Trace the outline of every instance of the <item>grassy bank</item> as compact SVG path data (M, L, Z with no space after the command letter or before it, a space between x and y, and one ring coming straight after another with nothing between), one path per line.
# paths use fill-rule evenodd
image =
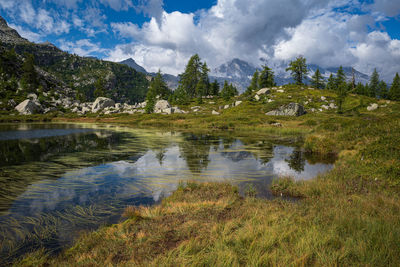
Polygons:
M313 90L298 90L288 88L275 103L266 103L247 101L237 107L225 110L218 116L211 116L208 111L216 107L204 105L202 114L165 115L104 116L88 118L62 118L62 121L86 121L126 124L137 127L152 127L183 130L218 130L247 131L248 135L265 133L286 134L300 133L304 136L304 150L317 154L333 154L339 157L333 170L310 181L295 182L289 178L276 180L271 187L272 192L278 196L298 196L298 201L287 201L279 197L272 201L239 196L236 188L226 184L182 184L174 194L155 207L130 207L126 211L127 220L122 223L100 229L95 232L86 234L71 248L56 257L47 255L42 251L36 251L15 264L23 266L68 266L72 265L91 266L119 265L124 266L229 266L312 265L325 266L340 265L395 266L400 265L400 171L400 104L395 102L390 103L380 102L381 107L375 111L367 111L366 105L376 100L351 95L345 102L345 113L340 115L331 110L293 118L265 116L265 112L276 106L289 101L298 102L313 97L312 105L322 105L318 100L322 95L332 97L324 92ZM272 126L279 121L282 127Z

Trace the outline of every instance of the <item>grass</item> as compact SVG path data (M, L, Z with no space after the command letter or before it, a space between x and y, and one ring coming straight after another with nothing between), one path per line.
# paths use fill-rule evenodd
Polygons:
M334 97L333 93L315 90L300 90L294 87L287 87L275 103L268 104L248 101L237 107L223 111L221 115L191 114L167 116L157 115L147 115L99 117L98 121L121 123L136 126L169 127L176 129L190 130L198 128L243 131L249 130L248 135L261 135L265 132L288 134L298 133L304 136L304 150L317 155L334 155L338 158L334 169L309 181L295 181L289 178L274 181L270 189L277 196L299 197L298 201L289 201L279 197L271 201L255 198L255 189L247 189L248 197L240 197L236 188L230 185L209 183L199 184L190 182L180 185L177 190L160 205L152 207L128 207L125 214L129 218L122 223L83 235L72 247L56 257L48 255L41 249L14 263L19 266L235 266L302 266L306 265L327 266L396 266L400 265L400 106L396 101L371 113L366 110L366 106L376 100L355 96L347 98L344 114L339 115L331 111L308 114L297 118L269 117L263 114L279 104L295 100L300 102L312 97L311 107L318 108L322 104L316 100L323 95L329 99ZM276 122L282 123L283 127L270 126Z

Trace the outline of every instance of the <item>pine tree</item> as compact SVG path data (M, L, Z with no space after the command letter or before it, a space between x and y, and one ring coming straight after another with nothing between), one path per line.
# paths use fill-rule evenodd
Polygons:
M400 77L398 73L396 73L389 91L389 96L391 100L395 100L399 101L400 99Z
M214 80L214 81L210 86L211 89L210 90L212 95L214 96L218 96L219 94L220 87L218 82L216 81L218 80Z
M253 92L259 89L260 88L258 83L259 79L259 72L257 69L253 75L251 82L247 89L245 93L246 95L250 95Z
M344 73L343 67L341 66L340 66L337 72L335 82L335 86L337 91L342 90L338 88L340 87L338 86L342 86L346 84L346 77Z
M258 82L258 87L257 89L269 87L275 86L274 77L274 73L271 68L270 68L267 66L263 66L263 69L259 75Z
M162 76L162 74L160 70L159 70L155 77L154 77L150 83L149 89L146 96L147 104L145 109L146 113L151 113L153 112L157 97L159 97L162 99L167 99L168 97L171 93L166 84Z
M364 85L360 82L356 85L355 92L356 94L360 95L364 95L364 91L365 89Z
M387 85L384 81L380 81L379 85L378 88L379 86L378 92L379 90L379 97L382 99L388 99L388 89Z
M224 85L221 91L221 95L223 98L223 99L227 101L232 97L238 94L237 88L232 85L233 84L228 84L227 80L226 82L225 80Z
M288 71L290 71L293 78L296 82L296 84L301 85L303 85L303 80L307 74L308 72L306 61L306 60L304 57L300 56L295 59L297 60L292 61L289 63L289 67L285 70Z
M325 85L324 82L324 80L321 74L319 69L317 69L312 77L312 79L311 83L313 87L319 89L323 89Z
M206 62L205 61L202 65L200 77L200 81L201 81L204 87L204 88L201 93L203 97L204 96L210 95L210 82L208 74L210 70L208 67Z
M332 73L331 73L329 78L328 79L327 86L325 87L329 90L335 90L335 87L336 81Z
M180 77L179 87L181 87L181 89L185 91L186 95L190 98L192 98L196 96L196 88L199 81L201 77L203 65L200 58L197 53L190 58L188 63L185 69L184 73L181 74Z
M376 69L377 68L375 68L371 76L369 86L369 91L368 95L371 97L375 97L379 95L379 75Z

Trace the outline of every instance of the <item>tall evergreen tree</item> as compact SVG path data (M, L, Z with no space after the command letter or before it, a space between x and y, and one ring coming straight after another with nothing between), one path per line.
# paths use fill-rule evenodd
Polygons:
M221 96L227 101L232 97L238 94L238 92L236 88L231 84L228 84L227 80L226 82L225 80L224 85L221 91Z
M356 85L355 92L356 94L360 95L364 95L365 93L365 89L364 85L360 82Z
M396 73L389 91L389 96L391 100L395 100L399 101L400 99L400 77L398 73Z
M180 76L179 87L181 87L181 89L185 91L185 92L188 97L192 98L196 96L196 89L197 85L201 78L202 69L203 65L200 58L198 54L194 54L189 60L184 72Z
M250 84L246 91L246 94L249 95L254 91L258 90L259 88L259 83L258 85L259 77L259 72L257 69L254 73Z
M205 61L202 65L201 69L200 78L197 85L196 86L196 93L197 97L201 98L202 96L206 96L210 94L210 83L208 74L210 70L209 69Z
M296 58L296 60L290 62L288 68L286 68L286 71L290 71L293 78L296 82L296 84L301 85L303 85L303 80L307 74L308 72L306 61L306 59L302 56L300 56Z
M388 89L387 85L384 81L380 81L379 86L377 87L379 87L378 91L379 93L379 97L382 99L388 99Z
M326 89L331 90L335 90L336 81L332 73L331 73L327 83Z
M371 76L369 86L369 91L368 95L371 97L375 97L379 95L379 75L376 69L377 68L375 68Z
M337 91L342 90L338 88L340 87L338 86L346 85L346 77L344 73L343 67L341 66L340 66L337 72L335 82L335 86Z
M312 77L312 81L311 82L312 86L318 89L323 89L325 85L324 82L324 80L321 74L319 69L317 69Z
M211 90L211 95L216 96L220 95L219 94L220 87L218 82L216 81L218 80L213 80L215 81L211 84L210 88L211 86L210 92Z
M258 84L258 88L256 89L270 87L275 86L274 77L274 73L272 70L272 69L265 65L264 67L263 65L263 69L259 75Z
M149 89L146 96L147 104L145 109L146 113L151 113L153 112L157 97L159 97L162 99L167 99L171 92L167 86L163 78L160 70L159 70L155 77L154 77L150 83Z
M105 90L104 81L101 77L99 80L98 78L94 85L95 89L93 93L94 97L104 97L106 95Z

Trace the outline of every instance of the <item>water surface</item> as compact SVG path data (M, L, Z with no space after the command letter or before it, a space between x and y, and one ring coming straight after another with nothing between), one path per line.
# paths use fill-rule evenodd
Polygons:
M0 126L0 257L6 261L13 257L42 246L51 251L56 251L70 244L82 231L94 229L102 225L119 222L123 209L129 205L153 205L175 190L180 181L190 180L228 182L238 186L242 194L250 183L256 188L259 197L271 198L268 187L272 180L281 176L290 176L296 179L310 179L332 168L332 160L321 162L310 157L295 146L297 140L277 137L261 138L245 136L167 132L133 129L124 127L68 124L10 124Z

